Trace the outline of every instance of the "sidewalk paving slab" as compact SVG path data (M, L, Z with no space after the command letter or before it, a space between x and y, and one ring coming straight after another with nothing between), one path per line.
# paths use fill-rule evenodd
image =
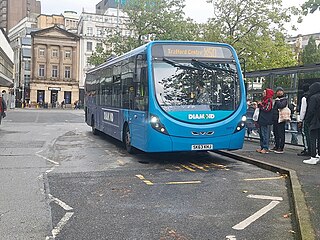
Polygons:
M305 240L320 239L320 162L316 165L308 165L301 162L309 157L303 157L297 156L297 153L301 152L302 148L292 145L286 145L283 154L277 154L273 152L266 154L260 154L255 151L259 146L258 141L245 141L243 149L231 152L225 152L226 154L230 153L239 156L239 160L243 160L267 169L281 173L288 173L290 176L291 185L293 194L297 220L299 224L302 239ZM246 159L241 159L242 156Z

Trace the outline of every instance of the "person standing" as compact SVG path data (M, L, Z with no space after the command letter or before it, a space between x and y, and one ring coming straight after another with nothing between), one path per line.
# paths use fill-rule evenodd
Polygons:
M271 89L265 89L263 92L263 97L262 101L258 104L259 112L258 123L259 127L260 141L260 149L255 150L261 154L265 154L269 152L269 144L270 134L272 122L272 115L273 117L272 110L272 100L274 93L275 92Z
M257 104L256 102L252 102L249 107L248 107L246 116L247 116L246 126L247 130L247 137L250 138L250 135L255 127L255 124L253 118L254 113L256 108L257 108Z
M320 104L320 82L315 82L310 86L309 91L309 95L307 103L307 109L306 113L305 120L309 127L310 137L310 147L309 145L311 158L307 160L304 160L303 163L315 165L319 162L319 158L317 156L317 152L319 155L320 151L320 110L319 112Z
M273 130L275 141L275 145L273 149L272 150L276 153L283 153L284 148L285 144L285 128L286 122L279 122L279 111L284 108L288 105L288 101L284 94L284 91L282 87L277 87L276 92L276 98L274 102L273 113Z
M310 156L309 145L310 147L310 137L308 124L306 123L305 118L306 113L307 109L307 100L309 93L309 89L310 85L306 83L302 86L303 94L301 101L300 111L299 113L298 126L302 131L301 130L302 135L302 139L304 147L303 151L302 152L297 154L299 156Z

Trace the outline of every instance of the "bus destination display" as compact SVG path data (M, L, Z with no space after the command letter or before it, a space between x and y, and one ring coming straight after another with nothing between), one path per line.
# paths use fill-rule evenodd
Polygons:
M178 57L187 58L225 58L232 59L233 57L232 53L229 48L217 46L201 45L155 45L153 48L153 56L156 57L167 57L180 58Z

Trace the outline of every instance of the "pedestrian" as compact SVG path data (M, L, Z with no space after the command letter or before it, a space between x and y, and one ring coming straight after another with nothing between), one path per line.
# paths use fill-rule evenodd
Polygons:
M260 149L255 150L261 154L265 154L269 152L269 142L271 129L273 113L272 112L272 100L274 93L275 92L271 89L265 89L263 92L263 97L262 101L258 104L259 112L258 120L260 139Z
M302 152L297 154L299 156L310 156L309 145L310 147L310 137L308 124L306 123L305 118L306 113L307 109L307 100L309 93L309 89L310 85L306 83L302 86L303 94L301 101L300 110L298 120L298 126L301 130L302 135L302 139L304 147L303 151Z
M7 110L7 106L5 101L2 95L0 95L0 123L1 125L2 118L6 117L6 115L5 111Z
M65 102L64 99L61 103L61 107L63 110Z
M287 107L288 103L288 101L284 93L284 89L281 87L277 87L276 92L276 98L274 102L273 111L273 130L275 141L275 145L273 149L272 150L276 153L283 153L284 148L285 144L285 129L286 121L279 122L279 111L280 111L286 107Z
M288 106L291 112L290 116L292 121L288 122L288 127L291 133L291 144L293 144L297 145L298 143L297 132L298 134L297 117L297 113L296 115L297 107L297 99L296 98L292 99L290 104Z
M257 102L252 102L249 107L248 107L246 116L247 116L246 126L247 130L247 137L250 138L250 135L255 128L255 125L253 117L255 110L257 107Z
M309 127L310 139L310 147L309 145L311 158L307 160L304 160L303 163L315 165L319 162L320 144L320 110L319 112L320 106L320 82L315 82L310 86L309 90L309 94L307 104L307 109L306 113L305 120Z

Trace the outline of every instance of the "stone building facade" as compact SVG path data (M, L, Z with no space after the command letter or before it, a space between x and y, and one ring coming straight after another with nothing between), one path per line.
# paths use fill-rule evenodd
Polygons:
M47 28L31 33L32 39L32 55L30 89L30 100L33 105L37 103L41 105L55 106L59 103L63 102L70 105L79 100L79 79L78 75L79 69L78 61L79 57L79 46L80 40L78 36L57 26Z

